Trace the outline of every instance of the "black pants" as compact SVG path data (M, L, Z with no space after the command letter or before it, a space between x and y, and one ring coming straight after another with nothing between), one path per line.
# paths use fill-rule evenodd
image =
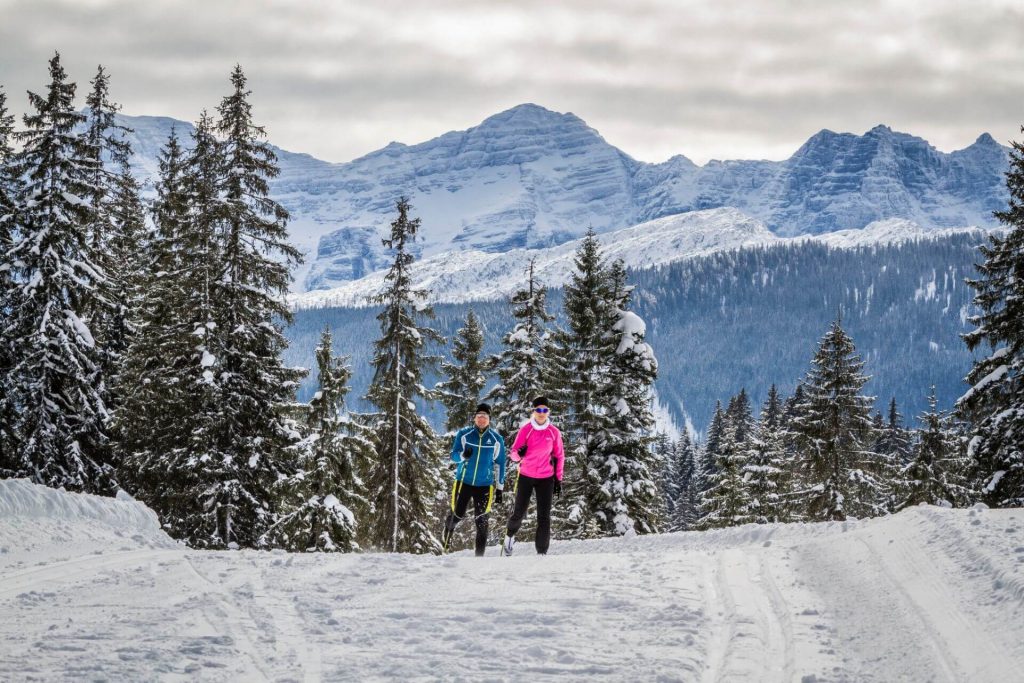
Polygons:
M554 477L538 479L519 474L517 481L514 508L511 516L508 521L507 532L509 536L513 536L519 529L526 514L532 493L536 490L537 506L537 531L535 541L536 550L538 554L546 554L550 541L550 515L552 503L554 486Z
M470 498L474 501L476 534L475 541L475 554L483 557L486 546L488 531L489 515L487 510L491 495L491 486L474 486L456 482L455 484L457 492L454 511L450 511L445 524L445 544L446 548L458 523L465 517Z

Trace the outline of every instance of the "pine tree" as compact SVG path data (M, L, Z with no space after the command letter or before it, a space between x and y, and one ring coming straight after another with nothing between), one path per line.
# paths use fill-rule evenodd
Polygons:
M747 463L745 450L737 438L737 427L727 420L718 445L716 463L716 471L710 480L710 487L704 492L699 509L701 516L697 524L700 529L720 528L745 524L755 521L751 509L751 497L744 478Z
M46 97L28 93L32 111L24 117L25 130L15 134L22 144L16 163L26 182L16 213L18 222L8 261L12 266L12 285L8 292L9 315L5 320L4 338L13 340L12 394L19 416L16 424L22 467L38 483L80 491L111 494L116 487L108 458L107 409L104 400L103 354L89 329L88 306L95 290L101 288L107 276L94 260L85 229L95 217L87 199L95 189L90 184L95 168L85 141L73 131L84 119L73 107L75 84L68 82L58 54L48 63L51 79Z
M1006 176L1010 198L1007 210L994 213L996 218L1010 230L1004 235L990 235L988 244L980 248L984 262L977 266L980 276L966 281L975 290L974 305L981 311L969 321L978 327L962 336L971 352L986 343L989 350L987 357L976 361L966 379L972 386L957 403L957 410L971 425L968 455L972 463L972 479L983 500L991 506L1014 507L1024 505L1024 143L1014 141L1010 156L1010 169Z
M657 432L651 441L650 447L658 466L658 473L656 479L659 496L662 502L660 506L663 518L670 521L674 514L676 502L680 494L681 488L677 478L678 464L676 460L676 446L665 432ZM669 523L669 531L672 525Z
M270 488L286 467L296 433L284 415L285 408L293 402L295 389L305 370L283 366L281 355L287 344L280 325L291 322L291 314L284 300L290 281L290 267L302 261L298 250L287 242L287 210L270 198L268 180L278 174L276 155L262 139L266 131L253 123L245 76L238 65L230 75L233 91L219 104L217 129L224 139L219 148L222 164L219 228L218 276L208 282L213 328L207 327L205 337L216 336L216 354L207 349L199 364L210 371L216 395L194 455L212 457L212 470L200 486L205 507L217 516L215 536L219 543L253 547L272 521Z
M156 211L157 233L153 251L160 264L146 287L167 296L161 302L148 295L141 308L140 341L131 348L129 365L135 378L149 366L158 382L147 390L150 396L166 397L168 413L180 424L176 430L163 419L150 442L128 443L139 471L138 495L156 509L173 535L199 547L256 547L276 518L274 485L294 472L298 427L289 415L294 409L294 390L305 370L283 366L280 356L286 345L280 325L292 319L283 299L289 284L289 267L298 261L298 252L287 243L287 211L268 197L268 179L278 174L275 155L262 139L264 130L253 124L244 75L237 67L230 78L235 90L220 103L217 127L224 139L215 139L213 123L204 111L196 127L193 150L184 164L175 138L168 143ZM121 433L146 416L143 391L127 400L134 409L126 410ZM165 439L167 448L152 447Z
M145 226L137 184L124 178L124 174L130 171L131 147L125 136L133 131L117 122L116 115L120 107L109 99L110 77L100 64L86 100L85 139L87 154L91 162L90 192L88 198L92 213L87 229L87 237L96 263L107 276L97 287L87 304L90 327L103 355L103 373L107 380L107 392L104 397L110 410L116 410L117 397L110 392L118 382L116 378L127 343L126 311L136 290L134 280L140 266L134 253L122 253L127 244L137 241ZM134 234L120 235L122 229L132 230Z
M675 482L676 496L669 524L669 531L683 531L692 529L698 520L699 516L698 508L699 496L697 489L698 480L697 451L694 447L688 433L684 431L674 445L674 455L675 471L673 477Z
M325 328L316 351L319 387L309 404L306 427L309 435L297 446L299 454L296 472L282 481L280 489L284 500L278 521L271 528L261 544L293 551L351 552L360 550L357 540L360 526L368 523L368 503L361 493L363 485L359 475L364 460L372 456L372 444L359 425L344 414L344 402L352 372L343 360L333 356L333 340L329 328Z
M486 371L486 363L480 356L484 342L483 333L476 315L471 309L467 315L464 327L459 329L453 343L452 356L457 363L441 362L441 370L447 379L438 383L437 388L441 403L447 407L447 417L446 428L450 431L455 431L470 424L474 415L487 378Z
M20 189L20 177L15 167L13 142L14 134L14 118L7 106L6 93L0 87L0 319L7 319L12 310L13 282L11 275L12 263L10 258L15 220L15 209L19 201ZM0 478L27 476L17 445L15 430L16 417L12 371L14 363L14 350L4 323L0 322Z
M901 468L911 459L912 444L908 431L903 424L903 418L898 410L895 396L890 401L887 420L881 429L881 433L875 447L876 452L887 457L897 466Z
M548 386L552 370L549 366L551 338L546 326L555 318L546 311L546 288L535 280L534 260L531 260L527 272L527 285L513 294L510 301L515 327L504 337L502 353L490 357L489 368L499 380L486 396L492 405L492 424L510 444L522 422L529 413L532 401L538 395L555 396L554 386Z
M796 518L808 521L846 520L847 516L865 517L883 513L887 498L886 483L880 479L877 457L871 451L876 436L871 417L872 399L861 395L860 391L869 378L861 373L864 364L857 355L853 340L846 334L837 318L824 336L812 361L812 367L803 382L804 398L791 425L797 449L796 463L801 488L793 494Z
M563 304L568 327L555 332L551 356L562 359L563 365L557 369L548 392L549 399L565 411L561 424L566 451L565 474L563 480L563 495L553 511L553 528L559 538L585 538L603 535L601 521L595 515L594 505L601 493L602 479L594 458L606 440L611 421L603 401L608 392L607 364L616 344L606 323L613 315L608 269L595 233L591 228L577 250L574 261L575 269L564 289Z
M149 249L149 236L145 221L145 208L140 197L141 188L132 174L128 164L124 163L117 178L109 208L111 225L113 229L105 248L110 258L108 271L112 282L116 283L117 295L111 299L112 309L105 336L107 353L121 364L135 331L132 321L134 309L138 307L143 293L146 254ZM117 391L111 391L109 402L115 410L118 403ZM117 387L117 373L112 372L112 386Z
M716 401L716 405L703 447L700 453L697 472L695 473L696 483L695 487L698 494L698 500L711 486L711 481L717 473L717 460L722 437L726 424L726 414L723 410L720 401Z
M223 547L238 540L224 540L230 509L216 499L218 481L233 478L234 456L216 452L222 398L214 366L221 349L211 284L220 277L223 260L221 220L225 210L220 190L225 173L220 143L213 137L213 120L203 111L193 133L193 151L186 156L173 130L162 154L154 213L155 231L144 288L145 296L136 313L139 334L132 340L119 388L125 399L115 422L124 459L120 478L134 495L156 510L171 535L197 547Z
M167 376L174 397L181 399L182 416L180 431L169 434L185 437L172 451L153 452L149 467L140 468L151 482L167 481L151 492L162 499L160 505L141 495L160 515L172 535L196 547L219 548L240 542L230 537L233 503L232 491L218 489L218 481L234 481L235 456L219 452L221 409L225 399L218 380L216 360L223 355L222 321L215 306L215 283L220 279L225 261L223 220L226 210L222 189L226 163L222 143L214 137L214 120L203 110L192 134L193 145L182 169L180 188L185 203L183 216L178 214L177 193L168 193L168 201L157 209L164 212L170 235L179 230L170 262L177 268L175 277L163 280L172 288L174 308L166 320L164 351L169 362ZM260 500L270 492L259 491L248 508L266 509ZM267 511L255 533L261 536L266 525L274 521Z
M644 340L646 327L642 319L629 309L632 287L627 285L624 263L616 260L608 271L610 301L609 316L605 321L611 343L601 365L607 368L600 397L608 425L589 457L590 467L595 470L600 483L590 496L589 505L605 534L655 533L662 521L655 477L657 463L649 447L654 424L651 390L657 374L657 362L652 349Z
M898 498L895 508L899 510L921 503L955 505L964 503L969 496L965 484L966 464L961 456L958 441L950 425L949 417L938 409L934 385L929 396L929 410L920 415L922 426L918 439L912 450L912 460L902 468L897 481L897 492Z
M730 399L726 410L725 419L731 423L735 431L735 438L738 444L746 444L755 432L756 423L753 417L749 398L744 387L740 392Z
M756 523L772 523L788 521L787 500L789 467L782 424L782 404L774 383L761 412L760 418L748 442L745 469L745 482L751 498L750 510Z
M417 324L417 317L433 318L433 309L425 304L426 291L412 289L410 270L414 258L408 247L419 230L421 220L409 218L410 204L403 196L396 204L398 216L391 224L390 238L383 240L384 246L394 251L395 259L385 278L386 287L375 300L384 306L377 318L381 323L382 337L374 343L374 377L366 398L379 409L373 428L375 458L368 477L368 491L375 521L367 537L372 546L394 552L440 553L440 543L431 531L431 500L442 487L440 454L436 451L438 442L427 420L418 413L415 401L434 398L422 385L423 371L435 362L435 357L424 355L424 345L429 342L441 343L443 339L437 331Z
M186 456L189 436L194 428L197 399L209 385L200 375L200 359L196 356L197 330L205 334L206 326L197 327L194 313L203 279L186 265L201 241L190 238L190 199L186 185L187 159L173 128L159 160L160 172L153 209L154 230L140 276L138 304L129 311L130 323L138 333L131 336L116 389L121 398L113 423L121 461L119 482L160 514L162 520L188 514L175 501L187 493L190 468L182 463L177 469L171 464ZM172 525L172 533L185 531Z
M785 406L781 399L775 384L773 383L770 387L767 398L762 408L759 418L758 429L765 429L784 429L784 416Z
M783 407L782 416L782 427L788 431L793 422L800 413L801 407L803 406L805 398L804 393L804 386L801 380L795 388L793 395L786 399Z

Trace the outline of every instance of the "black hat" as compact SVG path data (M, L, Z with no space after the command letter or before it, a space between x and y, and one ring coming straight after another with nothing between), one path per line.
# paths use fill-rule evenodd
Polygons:
M489 416L491 411L490 406L486 403L480 403L477 407L475 413L485 413Z
M543 396L539 396L533 400L533 407L544 406L550 406L547 397Z

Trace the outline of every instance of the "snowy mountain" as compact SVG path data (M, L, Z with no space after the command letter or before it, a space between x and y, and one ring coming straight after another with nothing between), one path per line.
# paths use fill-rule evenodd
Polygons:
M763 223L731 207L684 213L657 219L628 228L598 235L609 260L621 259L629 269L648 268L754 245L766 245L805 240L817 241L835 248L849 249L874 244L889 244L972 231L978 228L924 228L909 220L891 219L875 222L859 230L843 230L816 236L780 237L772 233ZM460 303L501 299L510 295L523 283L525 270L531 258L536 259L535 274L540 282L550 287L560 287L566 283L574 270L573 256L580 243L578 239L554 247L530 250L518 249L497 253L468 249L426 257L411 270L414 286L430 291L429 301L437 303ZM324 290L318 290L290 296L291 305L296 309L366 306L372 296L383 290L385 270Z
M554 541L547 557L537 557L525 542L511 558L498 557L496 547L479 559L466 552L446 556L294 554L247 551L192 551L170 540L142 504L47 489L21 479L0 482L0 679L404 680L501 679L529 676L534 680L795 681L1012 681L1024 667L1024 549L1019 541L1024 518L1021 509L949 509L921 506L884 518L836 523L740 526L732 529L586 541Z
M559 245L582 236L589 227L602 234L667 216L709 208L736 207L780 236L857 229L878 220L897 217L928 227L995 224L990 214L1007 203L1004 179L1008 150L986 134L966 149L945 154L921 139L879 126L862 136L821 131L786 161L713 161L700 167L680 155L658 165L637 161L611 145L579 118L526 103L488 118L478 126L413 145L394 143L349 163L334 164L279 149L282 173L272 184L272 195L292 212L290 230L294 243L307 253L307 266L297 274L296 290L322 289L367 275L388 263L379 239L393 217L395 198L407 194L423 224L419 248L424 257L458 249L495 253ZM159 117L123 117L123 122L135 130L136 168L143 177L153 176L159 144L175 124L185 140L191 125Z
M468 249L435 255L416 262L412 275L415 287L430 290L430 301L452 303L500 299L509 295L523 283L530 259L535 259L535 273L539 281L551 288L566 284L574 269L573 259L581 239L575 240L544 249L514 249L500 253ZM598 236L609 259L621 258L628 267L649 267L747 245L771 243L780 240L760 222L733 209L725 208L670 216ZM382 270L327 290L313 291L289 297L296 309L367 305L369 298L383 288L386 271Z

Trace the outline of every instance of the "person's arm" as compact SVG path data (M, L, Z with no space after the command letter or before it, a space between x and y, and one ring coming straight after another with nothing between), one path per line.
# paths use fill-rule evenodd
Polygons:
M519 449L526 444L527 437L529 433L528 428L527 430L528 425L523 425L519 430L512 446L509 450L509 456L513 462L521 462L518 452Z
M463 462L463 453L465 449L465 442L466 429L461 429L454 437L450 456L452 461L456 463L460 463Z
M564 448L561 434L558 430L555 442L556 474L556 478L559 482L562 481L564 470Z
M507 455L503 438L499 435L497 435L497 443L498 453L496 458L499 468L498 482L497 487L499 490L503 488L505 480Z

